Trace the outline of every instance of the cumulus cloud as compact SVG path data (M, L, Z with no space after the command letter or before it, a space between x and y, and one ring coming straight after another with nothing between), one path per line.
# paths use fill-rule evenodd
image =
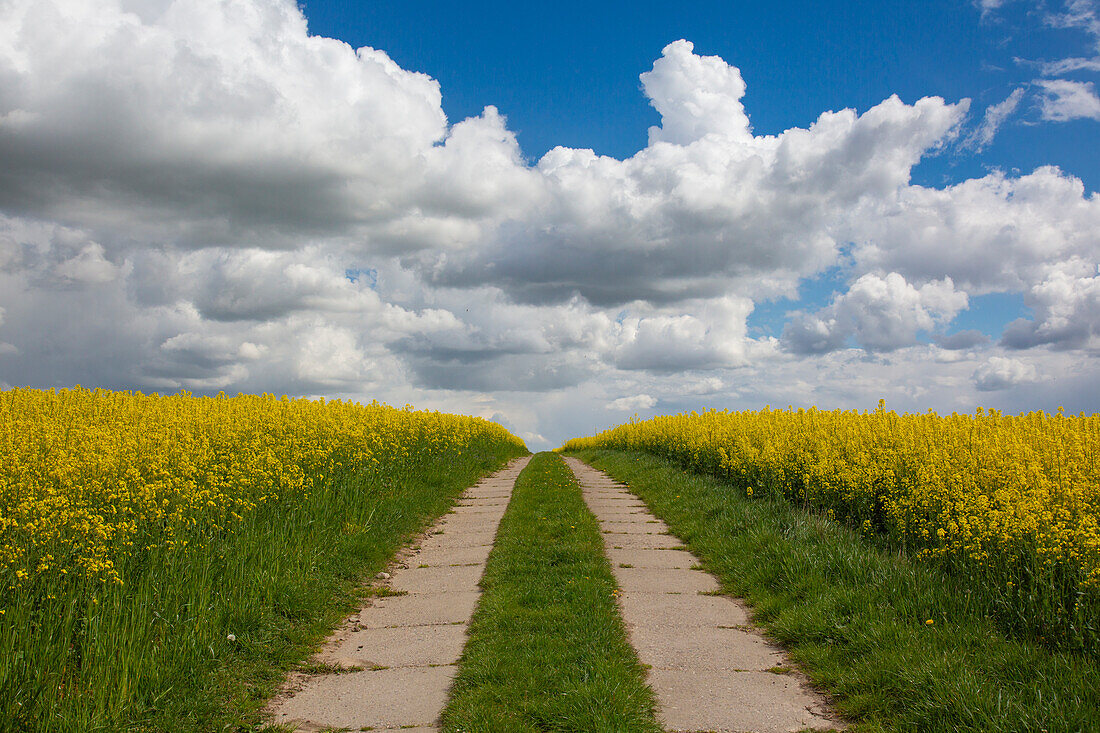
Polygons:
M674 313L657 311L639 315L624 313L619 320L619 327L609 336L613 346L613 361L620 369L682 372L686 370L741 366L746 360L746 319L752 308L752 302L746 299L726 297L712 300L685 303Z
M973 380L978 390L985 392L1004 390L1022 384L1034 382L1038 377L1038 373L1034 366L1024 363L1018 359L994 356L990 358L973 373Z
M1027 175L1011 178L999 172L940 189L908 185L887 205L872 201L851 223L848 235L854 243L852 254L858 271L896 271L910 281L923 282L949 276L958 288L972 294L1005 291L1019 292L1044 279L1052 266L1070 259L1097 260L1100 253L1100 196L1085 193L1083 182L1053 167L1042 167Z
M783 332L783 342L787 349L798 354L816 354L843 348L850 339L869 351L891 351L916 343L918 331L930 331L948 322L969 303L966 293L956 291L950 278L927 283L918 289L895 271L883 277L869 272L856 280L846 292L835 297L830 305L813 314L804 314L789 322Z
M709 135L741 143L753 143L751 126L741 100L747 88L738 69L729 65L720 57L694 55L694 44L685 40L679 40L667 46L651 71L641 74L640 78L647 97L661 116L661 126L649 128L650 145L663 142L679 145L688 145Z
M347 329L335 327L325 324L317 324L297 345L295 360L296 375L310 382L327 387L357 387L373 370L374 365L359 347L355 333Z
M1034 320L1019 319L1008 324L1000 343L1012 349L1024 349L1042 345L1049 345L1059 349L1087 348L1095 351L1100 349L1100 277L1097 273L1097 264L1071 260L1052 273L1047 279L1033 286L1024 300L1035 312Z
M70 0L14 0L4 6L5 35L0 47L0 160L0 194L9 213L113 230L118 237L174 243L183 246L296 246L301 237L313 235L362 236L378 231L377 247L386 244L385 233L405 232L402 248L425 244L424 239L462 242L476 236L478 217L502 202L515 200L526 171L516 164L516 145L494 109L448 129L436 80L401 68L382 51L309 35L300 9L288 0L263 0L215 3L177 0L140 13L115 1L91 5ZM471 172L474 159L498 171L489 177ZM414 226L407 218L413 209L420 211Z
M613 411L624 411L629 412L649 409L653 407L657 404L657 400L652 396L645 394L639 394L620 398L613 400L606 405L607 409Z
M836 261L838 246L836 228L850 207L865 199L890 200L908 181L912 168L927 151L955 135L968 103L951 104L929 97L909 106L894 96L860 115L853 110L825 113L807 129L791 129L778 136L752 137L745 122L728 120L732 112L714 100L723 88L740 110L741 75L718 58L691 55L689 43L670 44L646 78L646 90L654 89L663 119L651 145L622 161L583 150L557 147L538 162L550 203L531 211L529 219L502 228L500 237L474 248L421 263L437 286L469 287L489 283L504 288L513 298L534 303L566 300L578 294L590 302L612 308L638 299L668 303L732 293L751 298L793 293L800 279L815 274ZM691 95L695 87L707 90L708 106Z
M95 240L89 232L48 222L32 222L5 216L0 212L0 272L21 273L39 287L62 288L86 286L111 282L125 274L125 269L120 263L110 261L106 248Z
M14 33L0 49L0 74L10 92L0 104L0 158L5 161L0 187L8 213L93 230L106 246L153 241L185 247L298 247L302 239L333 238L360 253L395 255L437 285L493 284L530 303L581 296L604 305L725 294L732 278L745 296L786 291L832 259L836 245L830 225L838 210L863 195L884 195L907 181L912 166L956 127L966 108L929 97L910 106L893 97L859 116L852 110L824 114L812 127L773 137L753 137L741 100L745 89L739 70L716 56L698 56L686 40L671 44L641 81L662 119L648 147L626 162L557 147L533 169L526 166L505 120L495 109L448 127L435 80L400 68L384 52L308 35L298 8L284 0L262 0L214 5L177 0L156 13L135 14L120 6L24 0L10 4L8 28L50 27L50 33Z

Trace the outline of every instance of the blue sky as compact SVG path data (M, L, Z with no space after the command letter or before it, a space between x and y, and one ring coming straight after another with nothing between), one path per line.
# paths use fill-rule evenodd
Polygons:
M9 0L0 6L0 307L0 388L86 386L166 392L260 392L407 404L498 419L538 449L641 415L684 410L808 406L926 411L1100 410L1100 2L1096 0L981 0L829 3L555 4L237 0Z
M739 67L748 86L745 102L756 134L770 135L812 123L822 111L851 107L863 111L895 93L908 103L925 96L973 100L972 114L978 115L1036 77L1033 62L1090 54L1091 39L1081 28L1055 28L1043 19L1044 8L1028 2L1007 2L993 13L959 0L930 0L923 2L757 2L631 3L629 13L616 3L564 2L551 4L420 2L364 2L313 0L302 3L312 32L386 50L403 67L428 73L442 83L444 111L455 121L479 114L486 105L495 105L508 119L526 155L534 160L556 145L593 149L598 153L625 159L646 145L646 130L660 119L639 90L638 75L650 67L657 51L678 38L691 40L699 54L716 55ZM980 155L961 150L927 159L915 170L915 181L937 185L983 174L988 167L1027 171L1041 165L1055 164L1081 178L1091 192L1100 184L1100 154L1095 121L1077 120L1052 128L1038 124L1035 114L1023 114L1002 128L993 144ZM1077 73L1073 78L1095 79L1097 74Z

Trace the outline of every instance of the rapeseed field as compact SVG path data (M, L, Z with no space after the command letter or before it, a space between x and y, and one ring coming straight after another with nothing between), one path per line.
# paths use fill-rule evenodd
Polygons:
M0 722L0 729L104 730L172 727L156 716L180 693L231 654L249 658L284 643L272 631L315 608L313 595L334 593L322 578L348 573L341 551L370 558L387 556L400 539L482 473L527 450L520 440L498 425L481 419L370 404L251 395L198 397L185 393L167 396L77 388L64 390L11 389L0 393Z
M563 450L602 448L644 452L671 459L691 470L721 477L747 496L780 496L849 524L870 539L883 541L907 554L974 577L974 603L989 609L1011 632L1026 633L1058 647L1096 651L1100 646L1100 428L1100 415L1073 416L1035 412L1015 416L980 409L974 414L896 414L882 404L873 412L805 410L711 411L635 420L592 437L568 441Z

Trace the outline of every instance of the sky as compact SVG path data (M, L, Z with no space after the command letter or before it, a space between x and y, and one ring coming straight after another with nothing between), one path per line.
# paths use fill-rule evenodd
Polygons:
M250 392L387 402L495 418L538 450L639 417L690 410L776 407L873 408L881 398L898 411L1098 411L1100 405L1100 5L1094 0L933 0L917 3L854 2L557 4L244 0L0 0L0 388L73 386L203 394Z

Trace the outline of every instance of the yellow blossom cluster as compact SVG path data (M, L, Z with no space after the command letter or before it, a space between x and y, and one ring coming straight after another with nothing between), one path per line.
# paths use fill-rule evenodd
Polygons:
M116 562L139 550L183 542L183 530L229 531L260 505L310 493L324 480L349 470L420 460L429 455L458 454L483 438L524 448L518 439L496 424L482 419L373 404L246 395L196 398L187 393L166 396L76 388L65 390L12 389L0 392L0 574L9 589L45 572L121 583Z
M1100 415L1071 416L1036 412L1014 416L979 409L974 415L896 414L880 405L874 412L804 410L710 411L633 421L593 437L571 440L562 449L608 448L646 452L672 459L694 470L724 477L746 490L746 494L777 493L846 520L863 531L889 534L920 556L961 560L969 566L1008 568L1025 565L1071 576L1079 592L1098 593L1100 581Z

